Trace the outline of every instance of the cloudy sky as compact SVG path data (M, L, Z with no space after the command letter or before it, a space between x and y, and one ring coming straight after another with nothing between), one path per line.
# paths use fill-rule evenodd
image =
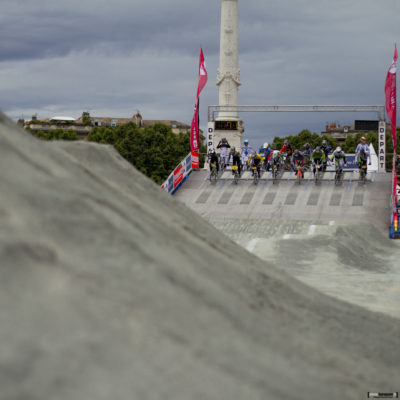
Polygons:
M139 109L144 119L174 119L190 124L195 100L200 45L205 53L209 80L201 95L200 112L201 128L205 130L207 122L207 105L218 105L216 74L219 62L220 0L106 0L1 0L0 29L0 109L15 120L22 117L28 119L35 113L40 119L61 114L78 118L84 110L95 116L129 117ZM239 65L242 85L239 91L239 105L325 105L384 104L384 85L386 74L392 60L395 42L400 43L400 0L239 0ZM375 114L262 114L247 113L241 115L245 124L245 136L257 145L277 135L294 134L305 128L319 133L327 122L351 123L356 119L377 119Z

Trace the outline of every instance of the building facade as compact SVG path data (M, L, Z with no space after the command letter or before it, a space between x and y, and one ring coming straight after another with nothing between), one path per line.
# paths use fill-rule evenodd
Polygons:
M354 136L359 133L378 132L379 126L379 121L375 120L368 121L364 120L356 120L353 125L341 125L337 122L327 123L325 127L325 131L320 132L322 136L326 136L334 139L340 142L344 142L348 136Z
M55 117L38 120L36 116L32 116L32 120L19 120L18 124L26 128L28 127L31 131L36 132L41 131L46 132L62 128L65 131L71 130L75 132L79 138L84 139L94 127L117 127L125 124L131 122L135 123L139 128L143 128L157 124L163 124L170 127L173 133L178 134L190 131L190 125L176 120L144 120L139 111L130 118L101 117L91 116L89 112L83 112L81 116L77 119L69 117ZM201 138L205 139L201 134Z

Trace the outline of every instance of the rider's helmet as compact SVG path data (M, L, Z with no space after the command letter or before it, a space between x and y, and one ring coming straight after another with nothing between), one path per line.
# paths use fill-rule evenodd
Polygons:
M227 143L227 139L226 138L222 138L221 141L223 143Z
M306 149L309 149L311 147L309 143L307 143L304 145Z
M215 153L215 149L213 148L211 149L210 150L210 154L214 154Z
M294 154L296 157L299 156L300 152L297 148L294 152Z
M279 150L274 150L273 153L273 158L275 159L279 158L280 154Z
M249 141L247 139L245 140L244 141L244 145L248 145Z
M361 137L360 141L364 143L366 140L367 139L363 136L364 137Z
M342 150L340 146L338 146L335 151L340 153Z
M320 146L318 146L315 148L315 152L321 152L321 150Z
M288 145L289 143L289 141L288 140L284 140L284 145Z
M328 142L324 139L322 142L322 145L326 145L327 143Z
M266 141L263 145L264 150L265 149L268 149L269 145L268 141L267 143Z

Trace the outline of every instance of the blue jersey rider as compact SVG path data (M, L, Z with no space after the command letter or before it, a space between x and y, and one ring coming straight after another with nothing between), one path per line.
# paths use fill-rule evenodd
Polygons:
M307 143L303 146L305 147L305 151L303 153L309 160L311 157L311 153L312 155L313 150L310 144L308 143Z
M265 142L261 148L260 146L259 153L263 158L264 156L264 165L267 172L269 170L269 166L268 159L270 155L273 151L270 147L268 142Z

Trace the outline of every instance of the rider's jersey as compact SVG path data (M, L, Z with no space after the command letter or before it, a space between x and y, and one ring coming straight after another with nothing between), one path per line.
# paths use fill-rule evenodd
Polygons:
M331 147L327 144L325 145L321 145L321 150L324 152L325 156L326 158L331 150Z
M232 159L233 165L240 165L241 161L240 158L240 154L237 152L235 152Z
M282 154L277 150L275 150L270 153L267 160L271 163L281 163L283 158Z
M290 144L286 145L284 145L280 150L281 153L286 153L288 157L292 155L294 150L293 151L293 146Z
M217 172L219 169L219 161L218 157L216 153L212 153L210 157L210 169L212 168L211 165L211 164L215 164L216 166Z
M225 142L220 141L218 145L217 144L217 149L220 149L220 156L224 158L226 160L228 156L228 148L230 148L230 146L228 142L227 141Z
M297 154L293 154L292 159L293 164L303 163L305 160L305 159L304 155L300 152L296 155Z
M259 151L260 155L265 157L265 160L268 160L268 158L273 151L269 146L267 149L266 149L262 147L262 148L259 149Z
M229 148L231 147L227 141L225 142L223 142L222 140L218 143L217 148Z
M312 148L310 147L304 151L303 154L309 158L311 158L311 156L313 152Z
M259 156L258 154L253 157L252 158L251 162L252 166L257 166L261 163L261 159L260 154Z
M365 161L369 156L370 158L370 153L369 146L366 144L359 143L355 151L356 155L356 158L360 158L360 154L363 152L365 155Z
M340 159L346 160L345 153L343 151L337 152L339 151L334 151L333 156L334 160L337 161Z
M250 146L244 146L246 145L242 146L241 151L241 156L249 157L254 151L252 147Z
M312 154L310 160L312 161L319 160L323 159L322 160L324 163L326 159L325 153L323 151L317 152L319 151L314 151Z
M280 161L284 160L283 159L283 157L282 153L279 152L281 151L276 150L272 152L271 152L268 157L268 161L272 161L275 160L275 162L279 160Z

